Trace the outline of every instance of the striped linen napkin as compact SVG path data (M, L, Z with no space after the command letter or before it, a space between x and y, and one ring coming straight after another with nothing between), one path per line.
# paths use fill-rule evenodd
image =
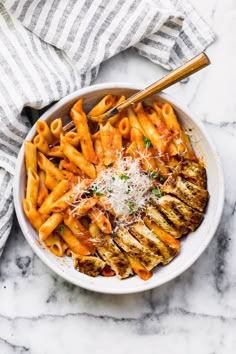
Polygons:
M31 125L30 120L27 116L28 107L40 109L76 90L84 86L88 86L96 77L101 63L119 52L131 47L141 55L162 66L167 69L173 69L205 49L215 38L209 27L188 2L177 0L21 0L6 0L0 2L0 255L11 229L13 214L12 191L12 180L17 154Z

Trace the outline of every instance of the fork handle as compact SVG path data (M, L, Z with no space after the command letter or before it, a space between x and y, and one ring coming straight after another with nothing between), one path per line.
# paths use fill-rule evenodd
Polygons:
M150 96L163 90L181 80L191 75L205 67L210 64L210 60L205 53L201 53L180 67L171 72L159 80L155 82L149 86L128 98L128 99L116 107L119 113L124 109L128 107L132 104L134 104Z

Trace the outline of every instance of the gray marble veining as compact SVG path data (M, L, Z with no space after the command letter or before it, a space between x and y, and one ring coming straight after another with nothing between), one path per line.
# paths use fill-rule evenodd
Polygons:
M154 290L134 295L112 296L94 293L74 286L66 282L51 271L41 262L28 245L23 236L16 220L0 263L0 354L23 353L43 354L50 353L97 353L125 354L133 352L140 354L148 351L149 353L228 354L235 353L236 347L236 216L236 185L235 181L236 163L235 145L236 133L236 65L236 4L234 0L217 1L192 0L192 2L212 25L218 37L218 41L207 50L213 64L207 69L167 90L187 103L203 122L214 141L223 162L226 184L226 197L224 213L218 230L213 240L205 252L192 267L176 279ZM140 83L145 86L163 75L165 71L143 58L137 56L132 50L128 50L103 64L96 82L115 81L127 81Z

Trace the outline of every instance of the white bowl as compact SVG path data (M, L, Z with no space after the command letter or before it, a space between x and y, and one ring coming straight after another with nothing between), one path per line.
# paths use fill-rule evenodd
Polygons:
M174 98L164 93L158 96L164 100L168 100L173 106L181 123L187 128L192 128L194 147L197 154L203 157L206 164L208 183L208 189L210 197L203 222L195 232L190 234L181 241L181 250L179 255L168 265L164 267L159 266L153 272L153 277L147 281L141 280L137 275L124 280L120 280L116 277L107 278L101 276L93 278L78 272L73 267L72 261L69 257L62 258L58 258L52 254L44 247L39 244L37 234L28 221L23 211L22 202L24 198L25 182L24 152L22 147L19 154L15 171L14 186L14 201L16 212L21 228L26 239L35 252L46 265L69 282L87 289L103 293L118 294L136 293L159 286L171 280L179 275L193 264L205 249L211 240L215 233L221 217L224 203L224 183L222 169L218 156L209 136L201 122L185 107ZM123 94L129 96L142 88L137 85L122 83L104 83L79 90L67 96L57 103L42 115L40 119L50 122L56 118L61 117L68 120L68 113L74 102L83 96L85 105L87 109L108 93L119 95ZM30 140L34 137L36 130L34 125L25 139Z

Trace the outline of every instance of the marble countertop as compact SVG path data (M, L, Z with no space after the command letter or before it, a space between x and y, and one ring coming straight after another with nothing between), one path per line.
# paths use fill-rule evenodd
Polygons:
M226 199L223 217L215 237L205 252L192 267L176 279L156 289L135 295L113 296L99 294L84 290L68 283L48 269L33 252L24 238L16 220L0 262L0 354L23 353L43 354L48 353L125 354L132 351L138 354L145 352L153 353L224 354L235 353L236 347L236 234L236 186L235 182L236 158L235 150L236 128L236 70L234 70L236 59L236 3L232 0L192 0L192 2L214 29L218 37L217 41L206 51L213 62L209 68L167 90L189 104L191 110L197 113L214 141L223 162L226 184ZM102 66L96 82L115 81L129 81L147 85L163 75L165 71L129 50L108 61Z

